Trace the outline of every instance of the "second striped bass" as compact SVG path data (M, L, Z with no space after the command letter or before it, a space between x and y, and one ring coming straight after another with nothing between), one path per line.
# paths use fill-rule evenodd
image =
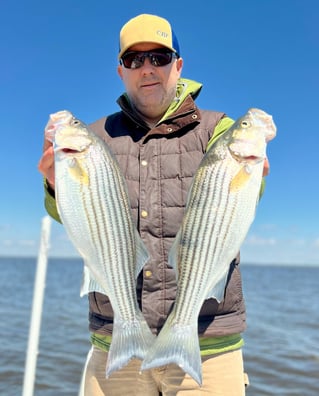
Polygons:
M201 364L197 323L200 310L205 299L213 298L220 302L223 298L230 264L239 251L254 218L260 192L267 142L275 137L276 129L271 116L259 109L250 109L246 114L235 122L207 151L193 179L189 193L184 218L169 255L169 263L177 272L177 293L174 306L161 331L142 364L143 370L175 363L200 384L202 383Z
M139 308L136 293L136 277L148 259L148 253L133 223L125 180L117 162L107 145L84 124L67 111L61 111L51 115L46 128L46 138L52 141L55 154L55 184L57 208L62 222L71 241L84 260L84 281L82 286L81 295L94 291L108 295L114 312L114 325L106 372L106 376L126 365L130 359L135 358L142 360L155 337L149 328Z

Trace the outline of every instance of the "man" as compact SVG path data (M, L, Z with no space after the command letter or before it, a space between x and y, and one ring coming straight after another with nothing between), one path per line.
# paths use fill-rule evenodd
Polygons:
M133 217L139 232L150 254L150 258L137 280L137 295L143 314L153 332L158 335L173 305L176 291L176 280L174 270L167 265L168 252L182 220L187 195L192 178L209 144L229 128L234 121L221 112L199 110L194 101L200 92L202 85L194 81L181 78L183 64L177 39L168 21L157 16L142 14L128 21L121 30L118 73L127 91L117 100L121 110L90 125L93 131L104 138L116 156L127 182ZM122 369L105 378L107 354L111 341L113 321L113 312L107 296L95 292L89 294L89 326L92 344L83 378L81 394L86 396L109 395L199 395L203 393L212 395L239 396L245 394L245 380L241 347L243 343L241 334L245 329L245 310L239 266L239 257L235 258L230 264L224 300L219 304L213 298L204 302L199 317L199 336L202 358L203 383L201 387L180 368L173 364L139 373L141 361L132 360ZM45 203L48 213L59 221L54 198L54 157L51 142L45 141L43 155L39 163L39 169L45 178ZM268 164L265 159L265 174Z

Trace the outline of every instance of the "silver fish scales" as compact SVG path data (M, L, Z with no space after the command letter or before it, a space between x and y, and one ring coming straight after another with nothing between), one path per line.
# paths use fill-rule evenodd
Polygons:
M201 363L197 321L200 309L205 299L215 298L219 303L223 298L230 263L236 256L254 218L262 180L263 164L266 153L267 142L275 137L276 129L271 116L259 109L251 109L242 117L211 146L205 155L194 177L188 197L184 218L169 255L169 264L176 269L178 279L176 300L172 311L142 364L142 370L175 363L196 380L198 384L202 384Z
M53 142L55 151L56 197L58 212L71 241L84 260L84 277L81 295L95 290L109 297L114 313L114 326L106 370L106 376L126 365L131 358L143 359L154 338L138 306L136 294L136 278L148 258L148 253L132 221L128 196L125 181L117 162L107 145L84 124L67 111L61 111L51 115L46 128L46 137Z

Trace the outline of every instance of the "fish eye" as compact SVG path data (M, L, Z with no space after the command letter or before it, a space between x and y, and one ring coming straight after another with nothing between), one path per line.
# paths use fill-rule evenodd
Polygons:
M241 124L242 127L245 128L249 127L250 125L248 121L242 121Z

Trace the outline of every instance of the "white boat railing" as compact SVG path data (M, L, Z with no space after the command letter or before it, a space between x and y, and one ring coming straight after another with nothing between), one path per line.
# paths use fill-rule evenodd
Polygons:
M40 334L41 321L45 287L49 245L51 225L51 219L48 215L42 219L41 236L35 279L33 298L31 318L30 324L28 344L25 368L23 388L22 396L33 396L37 361L39 340Z

